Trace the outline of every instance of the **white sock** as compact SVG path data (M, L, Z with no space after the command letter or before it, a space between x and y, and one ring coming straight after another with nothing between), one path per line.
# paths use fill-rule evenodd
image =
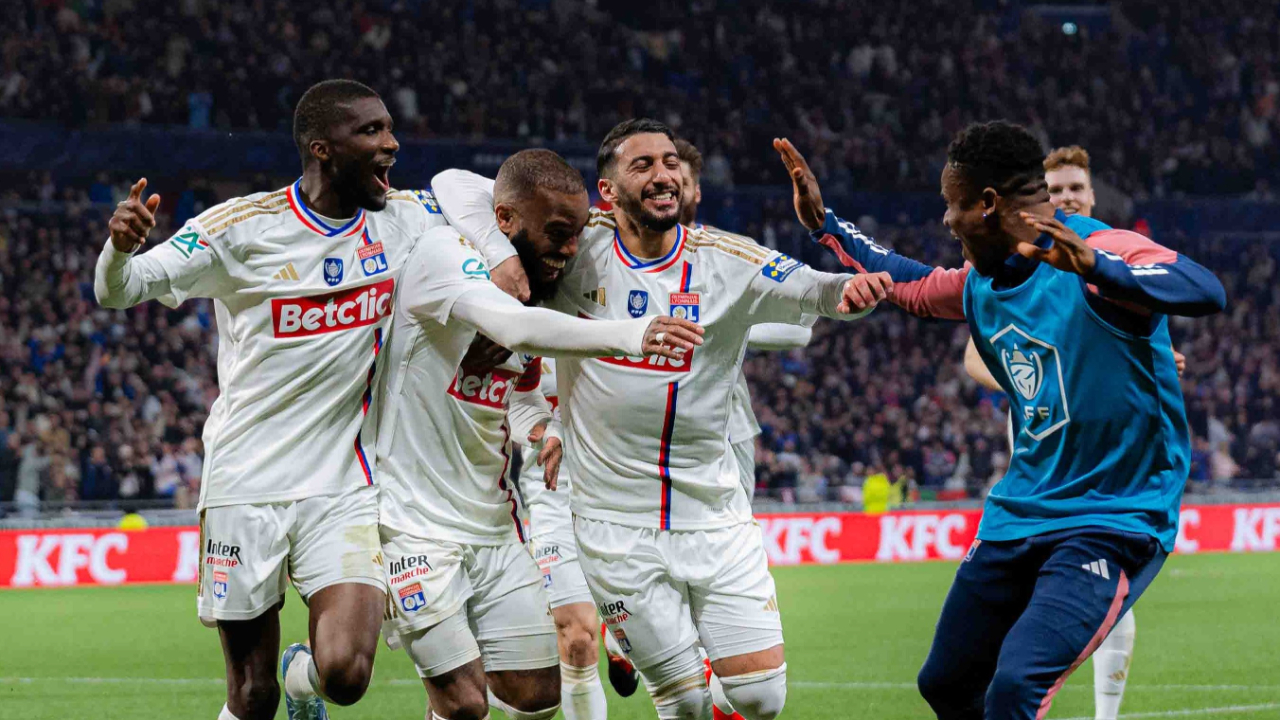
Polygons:
M727 697L722 683L718 676L711 674L709 681L709 688L711 695L713 706L717 708L723 713L727 715L734 715L736 711Z
M217 720L239 720L235 715L231 713L228 706L225 703L219 715Z
M318 676L312 655L308 652L303 659L296 656L290 664L284 680L284 690L288 697L295 700L308 700L319 694L319 687Z
M569 665L562 661L560 667L562 686L562 710L567 720L605 720L607 716L607 703L596 665L581 668Z
M1098 720L1116 720L1126 686L1136 633L1136 624L1131 610L1123 616L1093 655L1095 698L1095 715Z
M433 711L431 711L431 720L449 720L441 716ZM489 715L487 714L480 720L489 720Z

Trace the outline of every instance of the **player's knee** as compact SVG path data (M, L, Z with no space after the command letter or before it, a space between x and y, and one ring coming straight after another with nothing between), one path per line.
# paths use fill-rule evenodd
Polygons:
M237 686L230 689L230 693L237 702L228 703L235 711L237 716L246 720L258 718L270 718L274 716L280 701L280 686L273 676L269 678L247 678Z
M933 662L931 657L923 666L917 677L917 687L922 696L936 712L940 712L944 709L956 706L963 698L966 689L963 682L946 670L942 663Z
M599 659L597 638L589 629L575 624L559 627L561 649L565 658L570 664L579 667L584 667L596 664Z
M778 668L719 678L725 696L736 712L748 720L772 720L780 715L785 705L787 691L786 678L786 662Z
M343 706L352 705L363 697L369 685L372 675L372 658L358 653L349 657L347 661L342 663L330 663L323 668L317 662L317 671L324 696L335 704Z

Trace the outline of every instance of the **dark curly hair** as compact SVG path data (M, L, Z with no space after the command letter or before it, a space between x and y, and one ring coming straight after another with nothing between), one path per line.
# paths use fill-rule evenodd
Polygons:
M1002 195L1030 190L1029 185L1043 178L1045 153L1039 141L1023 126L1001 120L972 124L959 132L948 148L948 162L958 171L973 191L978 192L987 187L993 188Z
M659 121L646 118L637 118L624 121L615 126L606 136L599 149L597 157L597 172L600 177L607 177L616 163L616 153L621 144L629 137L633 135L650 133L663 134L674 142L676 137L670 127Z

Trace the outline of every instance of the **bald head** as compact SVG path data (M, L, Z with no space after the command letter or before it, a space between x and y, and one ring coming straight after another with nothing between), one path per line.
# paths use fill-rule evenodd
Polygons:
M581 173L566 162L563 158L553 151L544 149L529 149L517 152L508 158L499 169L495 182L494 191L495 204L516 204L536 197L541 190L557 194L575 195L585 191L585 183Z
M563 268L576 255L578 238L589 218L590 206L588 194L581 174L556 153L542 148L517 152L504 162L496 176L494 189L495 213L499 228L515 247L530 282L533 302L551 298Z

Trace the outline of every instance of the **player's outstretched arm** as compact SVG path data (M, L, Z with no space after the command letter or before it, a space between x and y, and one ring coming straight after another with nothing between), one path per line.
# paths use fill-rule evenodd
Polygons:
M956 320L963 319L962 286L970 268L946 269L925 264L902 256L877 244L849 221L842 219L823 205L817 180L804 158L788 139L774 139L774 147L779 153L793 185L793 199L798 219L808 229L813 240L834 252L841 264L858 273L886 272L896 285L896 291L889 300L912 314Z
M617 321L585 320L544 308L524 306L489 283L477 285L457 298L450 313L452 317L466 322L499 344L514 351L536 355L593 357L659 355L675 359L702 343L703 327L689 321L665 316Z
M525 301L530 297L529 281L513 246L499 228L495 214L493 193L494 181L469 171L450 169L437 174L432 178L432 191L447 221L478 248L491 268L491 278L494 283L518 300Z
M799 324L777 323L764 323L751 326L748 336L748 344L753 349L771 351L789 350L802 348L808 345L812 337L812 327L818 316L814 315L807 315Z
M1110 229L1092 233L1086 241L1055 218L1045 218L1022 213L1023 222L1052 238L1053 242L1048 248L1022 242L1016 250L1023 256L1050 264L1057 269L1082 275L1105 298L1125 301L1155 313L1193 317L1207 316L1222 311L1226 305L1225 291L1220 281L1207 269L1184 256L1132 231Z
M127 199L119 204L109 223L110 237L97 260L94 282L95 297L102 306L117 309L127 308L148 300L157 299L168 306L176 306L191 294L210 295L216 288L218 274L213 270L218 261L216 253L193 221L167 242L141 257L134 254L146 241L148 233L156 226L155 213L161 197L153 194L144 201L141 196L148 183L144 177L134 184Z

